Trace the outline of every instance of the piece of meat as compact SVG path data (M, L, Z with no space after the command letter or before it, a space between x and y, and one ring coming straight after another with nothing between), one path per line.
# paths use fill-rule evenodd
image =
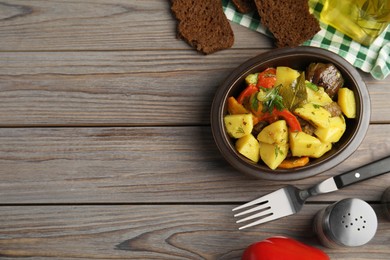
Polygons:
M342 111L340 107L337 102L333 102L329 104L324 106L325 109L329 112L330 112L330 113L332 117L336 117L342 115Z
M307 80L315 84L315 85L324 87L325 92L333 99L337 93L340 87L342 87L344 83L344 80L340 72L333 64L315 63L311 63L306 70L306 80Z

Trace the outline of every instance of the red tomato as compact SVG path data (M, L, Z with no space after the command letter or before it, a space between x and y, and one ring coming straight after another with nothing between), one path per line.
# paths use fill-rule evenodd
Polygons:
M259 73L256 87L261 88L259 87L268 88L272 88L274 85L276 81L276 69L274 68L267 68L267 69L260 73Z
M302 243L290 238L284 237L272 237L267 239L253 244L248 247L244 252L242 256L242 260L330 260L329 256L322 251L318 249Z

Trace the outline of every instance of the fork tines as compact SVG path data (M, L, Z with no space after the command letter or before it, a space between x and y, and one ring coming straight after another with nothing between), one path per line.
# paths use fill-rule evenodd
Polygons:
M268 202L268 201L261 200L257 203L252 203L255 201L250 202L251 204L249 205L245 204L236 208L232 209L234 211L248 207L252 206L254 204L261 204L244 211L238 213L234 215L234 217L245 217L236 221L236 223L240 223L248 221L256 218L260 219L249 224L239 227L240 230L249 227L263 223L272 220L271 218L273 214L271 210L271 208ZM243 216L250 214L248 213L250 213L255 213L246 217ZM257 201L259 200L254 200Z
M236 221L236 223L240 223L245 222L251 220L257 219L257 220L246 225L239 227L240 230L274 220L284 216L289 215L293 213L290 206L284 202L286 199L286 194L284 189L280 189L262 197L256 199L233 209L232 211L237 211L242 210L248 208L248 209L235 214L234 217L244 217Z

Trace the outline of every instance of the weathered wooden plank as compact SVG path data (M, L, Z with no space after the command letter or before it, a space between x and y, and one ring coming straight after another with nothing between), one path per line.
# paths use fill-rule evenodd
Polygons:
M387 259L389 254L389 223L384 220L378 204L381 193L390 183L388 174L331 194L311 198L299 214L244 232L237 232L231 212L232 207L282 186L287 183L255 180L238 173L224 161L214 145L208 125L211 102L216 88L231 71L245 60L271 48L271 39L232 23L236 38L234 48L208 56L201 55L176 37L176 23L169 11L169 1L150 0L140 1L117 0L55 1L40 0L34 1L5 0L0 2L0 128L0 146L0 258L5 259L24 257L39 259L237 259L249 243L274 235L287 235L318 246L311 230L311 221L315 213L332 201L348 197L357 197L369 201L374 205L380 219L378 234L369 245L354 249L326 250L333 259ZM358 151L342 164L328 172L306 180L290 182L304 188L335 174L390 154L389 138L390 120L388 96L390 80L376 81L366 74L362 74L368 85L372 102L372 123L368 135Z
M0 128L0 204L31 203L108 203L112 202L131 203L166 202L243 202L276 189L288 183L296 184L303 189L333 175L383 157L390 154L390 125L372 125L363 143L355 153L346 161L332 170L309 179L292 182L275 182L252 179L237 172L222 158L213 141L209 127L145 127L123 128ZM326 201L357 196L370 201L379 200L380 195L386 187L390 185L390 175L388 174L346 188L340 191L310 199Z
M202 56L187 51L85 52L0 52L0 126L72 126L142 125L186 125L209 124L210 108L215 91L232 70L248 59L266 50L229 50L223 53L217 53L211 56ZM377 81L364 74L371 95L372 105L372 122L390 122L390 103L385 99L390 93L389 80Z
M15 125L107 125L208 124L210 107L216 88L233 69L254 54L250 51L237 51L231 50L228 55L218 54L206 57L184 51L166 52L123 52L45 53L43 57L42 53L0 53L0 58L3 62L0 71L0 124L4 126Z
M385 220L378 204L374 206L380 222L376 236L367 245L351 249L328 249L321 246L317 240L311 228L312 219L317 212L329 204L317 205L307 204L302 211L295 215L259 226L246 231L238 231L231 212L232 205L169 205L73 206L42 206L0 207L0 256L4 259L27 257L34 259L167 259L238 259L246 247L250 244L272 236L279 235L291 237L303 242L322 249L333 259L387 259L390 252L388 231L390 227L390 222Z
M50 1L46 0L32 1L4 0L0 4L0 34L1 38L0 51L6 51L15 50L19 51L32 50L36 51L61 50L123 50L168 49L183 49L188 50L192 48L182 41L176 38L176 23L170 11L170 1L152 0L137 1L117 0L108 1L102 0L76 1ZM235 36L235 46L242 48L268 48L272 46L270 39L265 36L238 25L231 23Z

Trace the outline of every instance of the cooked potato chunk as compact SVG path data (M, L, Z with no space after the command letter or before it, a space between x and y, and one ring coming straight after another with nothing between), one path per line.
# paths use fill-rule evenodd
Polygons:
M356 104L355 97L353 91L347 88L340 88L338 92L338 103L342 111L347 118L355 118L356 116Z
M300 75L300 73L296 70L295 70L288 67L280 66L276 68L276 79L275 86L277 86L281 84L284 86L290 86L293 81L297 79Z
M250 134L253 128L253 119L251 114L238 114L236 115L226 115L224 118L224 123L227 131L230 136L236 138L240 138L242 137Z
M317 137L323 142L327 143L338 142L341 137L345 131L346 129L346 124L343 116L340 116L336 117L331 117L329 120L329 127L325 128L319 127L314 132Z
M287 143L288 137L288 130L287 125L285 120L279 120L267 126L261 131L257 137L258 140L265 143L272 144L276 143L277 144Z
M321 143L321 146L313 153L311 157L315 158L319 158L320 157L330 150L331 150L332 147L332 143Z
M317 150L321 148L322 144L320 140L317 138L303 132L290 132L290 139L289 137L290 148L293 156L298 156L296 157L304 156L315 157Z
M259 143L256 139L252 134L249 134L238 139L236 142L235 146L238 152L241 154L254 162L258 162L260 157L259 152Z
M297 70L291 67L281 66L269 67L264 70L245 75L245 82L239 83L244 85L241 91L234 91L233 96L227 97L226 114L224 118L224 134L229 136L235 147L236 155L254 164L260 161L271 169L281 168L286 169L301 167L305 165L315 158L321 157L330 150L334 151L347 129L348 118L354 118L358 112L354 92L350 89L342 87L344 82L342 75L333 64L311 63L305 71Z
M324 90L324 88L320 87L319 86L317 91L316 91L310 88L306 88L307 94L307 101L310 103L316 104L322 106L328 105L329 104L333 102L333 101L329 96Z
M321 106L311 103L307 103L300 107L294 110L295 115L296 114L307 121L318 127L326 128L329 127L329 118L331 118L331 114L325 109Z
M260 142L260 156L262 160L268 167L272 169L276 169L285 158L287 157L289 146L287 143L277 144L271 144Z

